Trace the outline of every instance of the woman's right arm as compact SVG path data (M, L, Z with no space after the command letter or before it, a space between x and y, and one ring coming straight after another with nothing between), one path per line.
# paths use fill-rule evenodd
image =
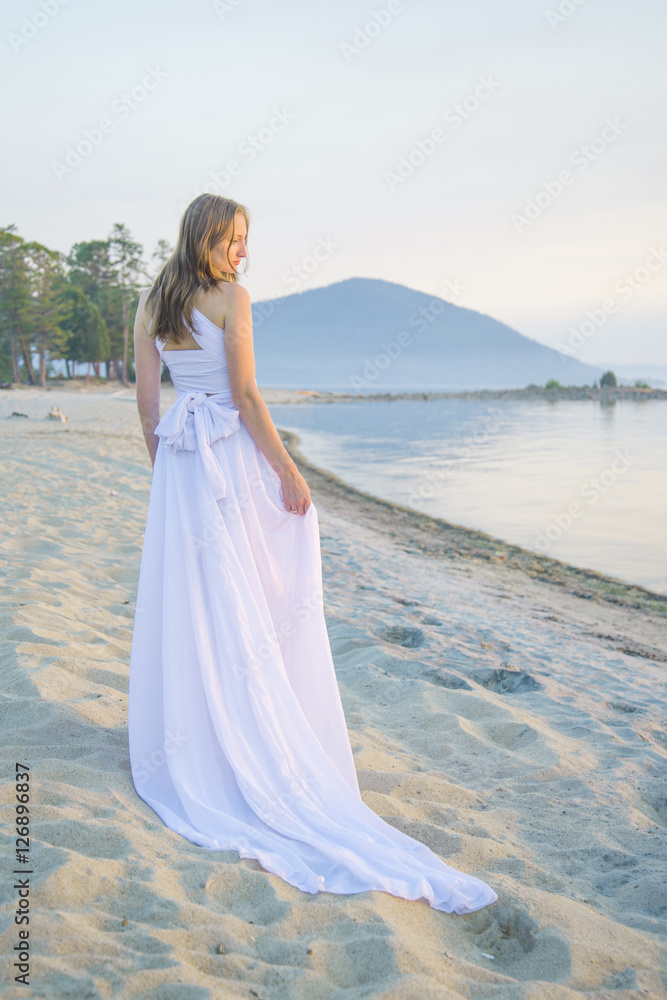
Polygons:
M276 429L267 406L260 393L256 383L251 310L250 299L247 289L239 284L232 284L229 289L225 312L224 340L229 379L233 402L251 435L281 480L283 498L286 509L293 509L294 513L305 514L311 503L309 487L285 447Z
M160 418L159 412L160 404L160 387L162 363L158 349L148 333L145 301L151 289L145 289L141 294L135 318L134 331L134 358L136 377L136 400L142 429L151 461L154 466L159 438L154 432Z

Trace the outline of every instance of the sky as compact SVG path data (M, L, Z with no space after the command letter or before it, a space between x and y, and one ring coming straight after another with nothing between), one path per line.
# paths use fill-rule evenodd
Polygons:
M493 316L531 338L586 362L667 365L664 318L667 289L665 94L667 5L655 0L511 0L332 2L242 0L87 3L82 0L14 0L0 12L6 151L1 162L1 225L15 224L22 236L67 253L75 242L107 238L114 223L123 222L150 257L160 238L174 245L182 212L192 199L207 189L242 202L250 213L248 273L242 279L254 301L330 284L351 277L384 278Z

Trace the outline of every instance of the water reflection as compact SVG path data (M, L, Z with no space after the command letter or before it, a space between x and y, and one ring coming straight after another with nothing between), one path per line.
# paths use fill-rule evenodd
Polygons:
M300 434L304 455L356 487L450 521L483 530L502 539L582 567L587 567L655 589L665 588L667 544L663 499L667 494L665 407L661 400L618 401L535 401L459 399L455 400L406 400L270 406L276 425Z

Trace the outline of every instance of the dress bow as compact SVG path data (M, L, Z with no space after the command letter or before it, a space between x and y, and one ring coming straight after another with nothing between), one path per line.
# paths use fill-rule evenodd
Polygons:
M154 433L163 439L165 446L173 450L198 451L201 460L206 480L216 501L226 496L226 481L222 470L211 448L211 443L240 429L239 411L234 406L226 392L208 395L204 392L191 392L178 397L176 401L165 413L159 422Z

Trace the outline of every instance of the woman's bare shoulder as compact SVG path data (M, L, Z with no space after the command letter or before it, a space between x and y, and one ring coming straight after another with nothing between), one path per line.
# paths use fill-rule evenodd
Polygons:
M224 281L217 284L212 291L220 305L235 305L239 302L249 300L249 294L247 289L238 282Z
M146 303L152 286L140 290L135 316L135 336L139 335L148 336L148 328L151 318L149 311L147 310Z
M250 296L248 290L240 284L235 282L226 281L219 284L208 294L212 294L211 304L219 320L218 324L221 328L225 329L227 318L236 315L239 311L249 307L250 303Z
M139 290L140 292L139 298L137 306L137 310L143 314L145 312L146 304L147 300L152 289L152 286L147 286Z

